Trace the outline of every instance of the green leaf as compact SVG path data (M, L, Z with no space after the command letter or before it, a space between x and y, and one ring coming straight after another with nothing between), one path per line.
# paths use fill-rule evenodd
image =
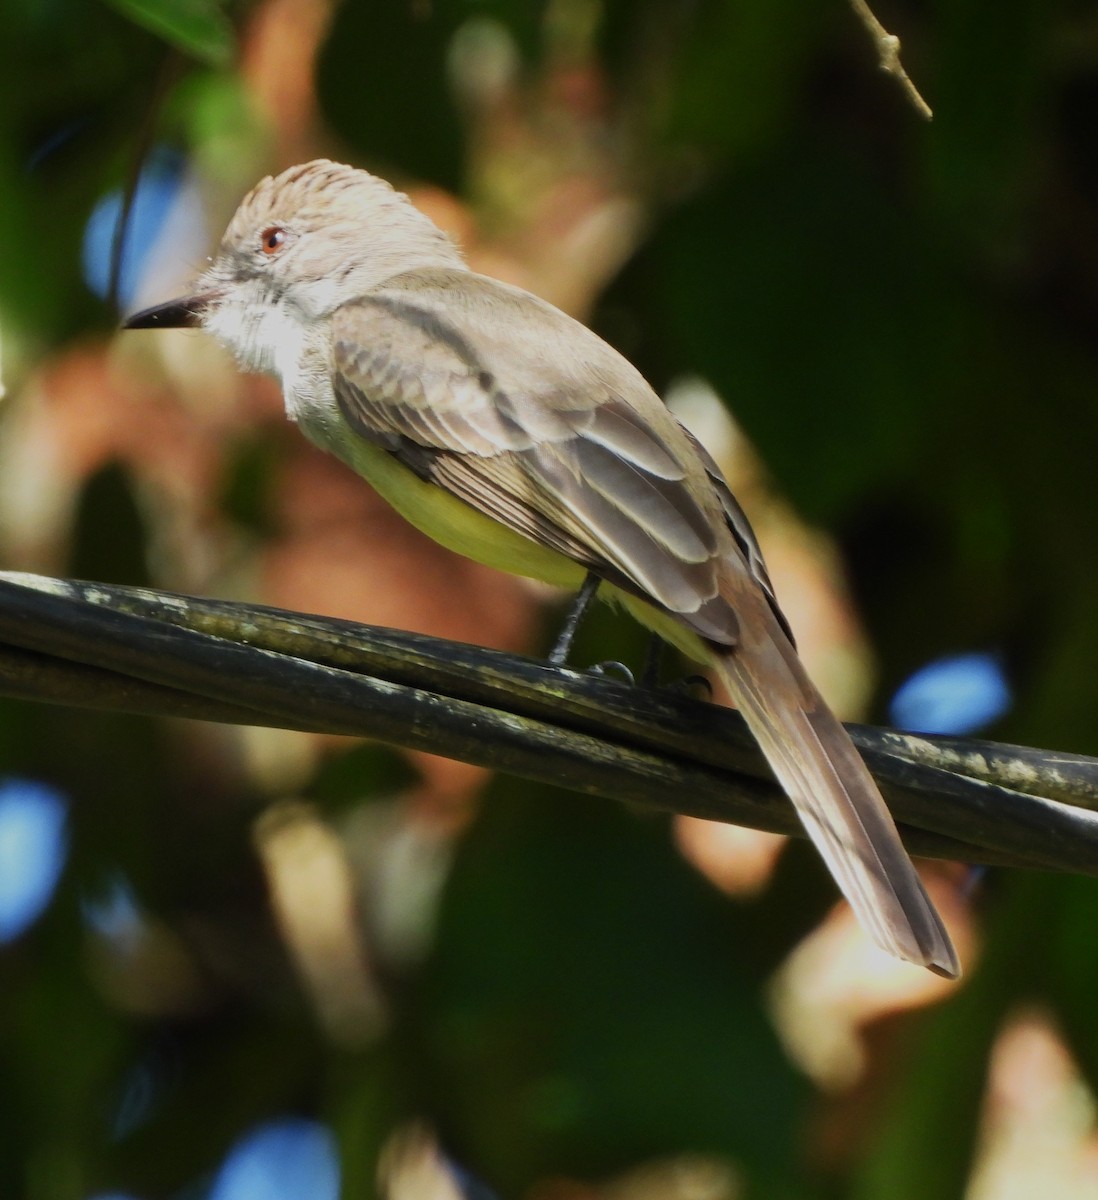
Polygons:
M232 27L217 0L106 0L114 7L136 23L194 57L215 66L223 66L231 61L235 52L235 40Z

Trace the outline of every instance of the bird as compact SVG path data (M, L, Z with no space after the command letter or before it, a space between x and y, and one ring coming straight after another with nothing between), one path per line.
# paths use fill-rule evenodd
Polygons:
M417 528L447 547L489 566L575 590L591 579L602 597L617 604L685 655L715 670L843 895L872 941L893 955L951 979L961 968L948 933L907 853L888 808L850 737L811 682L774 593L755 535L715 461L627 359L586 326L530 292L471 270L457 244L388 182L364 170L321 158L264 178L241 201L210 264L185 295L133 314L125 329L201 327L229 349L243 370L271 374L280 380L287 416L310 441L340 458Z

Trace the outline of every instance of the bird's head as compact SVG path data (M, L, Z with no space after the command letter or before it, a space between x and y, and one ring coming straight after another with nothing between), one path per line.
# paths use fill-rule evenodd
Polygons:
M225 232L215 258L187 295L136 313L124 322L125 329L202 326L227 345L248 369L269 370L292 329L300 331L324 322L336 308L365 294L393 276L421 267L463 267L463 260L454 243L401 193L368 172L325 160L317 160L263 179L243 200Z

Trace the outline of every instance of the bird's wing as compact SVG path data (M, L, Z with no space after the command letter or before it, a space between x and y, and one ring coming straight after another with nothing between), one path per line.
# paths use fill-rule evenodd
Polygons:
M386 449L411 470L496 520L675 613L700 635L724 645L734 644L739 630L731 606L719 594L719 565L738 550L725 532L722 500L689 439L633 368L587 329L530 295L466 271L411 272L336 312L333 328L333 377L340 410L355 432Z
M683 429L703 466L721 504L726 525L733 536L751 577L761 590L779 624L792 646L796 649L796 641L787 620L778 603L758 541L745 513L731 490L718 465L699 440L689 430Z

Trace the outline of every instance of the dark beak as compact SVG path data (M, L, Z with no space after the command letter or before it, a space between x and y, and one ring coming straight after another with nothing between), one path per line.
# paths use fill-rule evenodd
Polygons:
M201 316L208 306L219 297L217 292L179 298L144 309L126 318L122 325L122 329L183 328L198 327L201 323Z

